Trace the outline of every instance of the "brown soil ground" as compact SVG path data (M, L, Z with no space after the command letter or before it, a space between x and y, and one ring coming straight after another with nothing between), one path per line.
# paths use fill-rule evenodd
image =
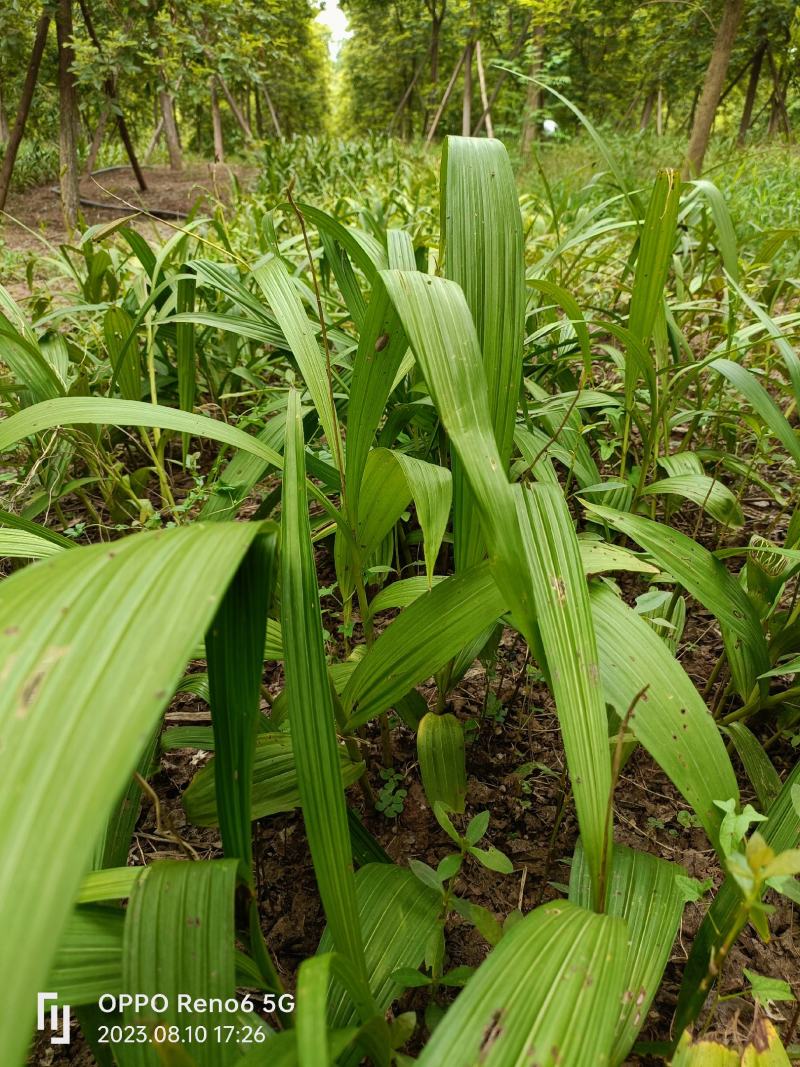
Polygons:
M171 227L182 225L180 219L166 221L148 216L147 212L167 211L187 215L200 212L218 200L228 202L232 194L232 175L245 189L253 182L257 168L240 165L231 166L206 163L188 163L181 172L173 172L166 166L143 167L148 190L142 193L130 168L118 168L83 178L80 184L80 197L105 207L82 205L81 210L86 226L107 223L141 211L130 223L146 235L152 234L162 240L171 233ZM26 264L32 260L33 277L47 277L52 285L52 270L38 273L36 261L51 254L67 237L58 194L53 183L9 195L4 214L0 214L0 252L4 247ZM0 279L17 299L23 299L30 293L25 281ZM24 277L25 270L15 269L13 274Z

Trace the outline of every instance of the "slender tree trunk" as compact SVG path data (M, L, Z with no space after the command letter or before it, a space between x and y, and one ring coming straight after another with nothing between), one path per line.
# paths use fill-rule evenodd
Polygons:
M248 123L225 81L221 76L217 75L218 80L226 99L237 122L248 141L253 139L252 132Z
M180 171L182 167L182 154L179 139L174 106L174 99L171 93L165 89L159 89L159 99L164 131L170 163L170 168L174 171Z
M659 138L663 135L663 90L661 85L659 84L657 95L656 128L656 133Z
M70 69L75 57L71 44L73 32L72 13L72 0L58 0L56 11L56 22L58 49L58 74L60 117L59 130L60 182L62 210L67 231L73 231L77 226L79 203L79 188L76 131L76 105L74 77Z
M688 147L684 171L687 176L696 176L700 174L717 108L744 7L744 0L726 0L720 24L717 33L696 112Z
M650 91L645 100L640 120L639 127L640 132L643 132L649 124L656 98L656 94Z
M261 96L257 85L253 96L254 98L255 120L258 139L263 140L265 135L262 106L261 105Z
M215 162L220 163L224 163L224 147L221 116L216 86L216 80L212 77L210 84L211 110L212 118L214 153Z
M488 100L485 73L482 57L481 42L478 40L475 47L481 99L485 124L488 137L493 138L494 134L491 116L491 109Z
M768 131L770 136L777 133L780 126L782 125L787 138L791 136L791 130L785 100L785 87L780 73L776 64L772 49L767 52L773 85L772 106Z
M507 59L507 63L513 61L523 48L528 36L528 31L530 23L529 17L525 22L523 29ZM508 70L504 68L499 73L497 81L488 101L488 108L491 109L494 105L497 99L508 74ZM484 124L487 112L485 107L484 111L472 131L473 136L477 136Z
M750 69L750 74L741 118L738 133L737 142L740 146L744 145L750 126L757 93L759 79L767 46L764 40L757 49L753 57Z
M474 46L472 40L466 45L464 64L464 76L462 110L462 136L470 137L472 125L471 119L472 107L473 61Z
M39 20L14 125L10 135L0 171L0 211L5 207L16 157L24 132L37 80L42 57L45 48L50 21L50 14L43 14Z
M0 77L0 145L4 145L8 142L10 134L5 106L2 77Z
M404 109L410 98L420 73L420 67L418 67L408 85L394 113L387 130L387 135L391 135Z
M536 116L542 105L541 88L534 82L530 80L527 84L526 99L521 134L520 150L523 160L529 155L536 137ZM530 78L538 78L541 71L543 61L544 27L536 27L533 32L533 39Z
M110 111L110 104L107 100L100 114L91 142L86 162L85 173L88 177L94 170L101 145L103 140Z
M163 116L160 116L156 125L152 136L143 158L144 165L148 164L162 134L164 129L164 121Z
M103 89L108 98L115 107L116 121L119 134L127 154L139 188L143 192L147 191L147 185L136 156L134 147L117 97L114 79L110 74L104 81ZM95 30L88 0L78 0L85 27L90 38L99 56L103 54L102 46Z
M263 87L264 99L265 99L269 110L272 123L276 134L279 139L283 138L282 131L278 116L271 97L266 86Z
M436 112L433 119L426 138L426 146L431 143L438 127L442 115L451 95L459 73L466 57L466 48L460 55Z

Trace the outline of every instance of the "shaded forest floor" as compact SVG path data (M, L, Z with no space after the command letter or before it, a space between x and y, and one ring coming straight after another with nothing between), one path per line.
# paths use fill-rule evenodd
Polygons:
M188 216L212 209L217 202L229 203L234 193L233 177L244 190L252 185L258 172L256 166L241 164L232 165L192 162L176 173L165 166L152 166L143 168L148 191L141 193L132 171L126 167L118 167L81 178L80 198L103 206L80 205L85 227L112 222L138 211L144 212L130 223L145 233L150 233L162 240L169 236L172 227L183 224L184 220L159 220L146 212L168 212ZM39 273L35 261L50 254L48 245L56 246L68 240L56 184L50 183L12 194L8 200L4 215L0 215L0 282L8 287L15 298L24 297L29 290L24 280L28 262L32 260L32 277L37 280L52 279L52 272Z

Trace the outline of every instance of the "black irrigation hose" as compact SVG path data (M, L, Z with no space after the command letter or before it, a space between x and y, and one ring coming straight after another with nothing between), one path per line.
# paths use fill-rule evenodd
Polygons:
M164 220L184 220L188 218L188 214L167 209L149 208L136 209L134 205L115 205L99 202L79 195L79 205L100 210L115 212L121 214L129 214L132 207L140 213ZM130 169L127 165L115 165L91 172L91 177L117 171ZM51 187L50 191L56 195L60 195L60 187Z

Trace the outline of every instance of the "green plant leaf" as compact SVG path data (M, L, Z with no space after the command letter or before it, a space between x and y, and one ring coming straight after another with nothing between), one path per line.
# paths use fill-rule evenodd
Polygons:
M0 806L0 913L5 934L0 945L0 962L16 979L0 1007L0 1025L8 1064L19 1063L32 1029L36 993L45 978L78 885L109 811L178 683L193 648L209 624L222 595L258 530L258 524L215 524L133 536L115 543L76 549L28 567L3 582L0 600L1 666L5 679L0 696L0 722L5 743L0 758L4 788ZM24 923L20 921L20 901L32 903ZM55 810L69 810L69 820L52 818Z
M467 787L466 774L464 733L458 720L449 713L439 715L430 711L420 722L417 734L417 749L423 785L428 802L433 809L436 802L441 802L454 811L463 812Z
M357 975L366 979L363 945L360 934L340 759L336 739L334 712L326 663L316 575L306 497L303 434L297 393L291 392L288 405L283 488L281 538L281 610L287 695L296 769L306 831L320 893L336 950L354 966Z
M749 697L759 677L769 666L766 643L758 615L743 589L721 563L706 549L683 533L646 518L587 503L587 509L636 542L653 556L687 591L716 616L721 625L731 669L740 696L745 700Z
M628 953L625 964L625 988L618 1014L611 1063L620 1064L625 1061L647 1016L670 956L684 910L684 899L676 878L684 869L652 855L618 845L614 849L613 865L608 886L607 913L625 920L628 934ZM580 841L574 855L571 869L569 899L583 908L590 904L590 884Z
M511 1067L528 1059L547 1067L560 1063L581 1067L609 1062L619 1005L623 993L627 944L625 922L615 917L594 914L568 902L560 901L541 906L513 926L469 981L434 1032L418 1061L420 1067L475 1067Z

